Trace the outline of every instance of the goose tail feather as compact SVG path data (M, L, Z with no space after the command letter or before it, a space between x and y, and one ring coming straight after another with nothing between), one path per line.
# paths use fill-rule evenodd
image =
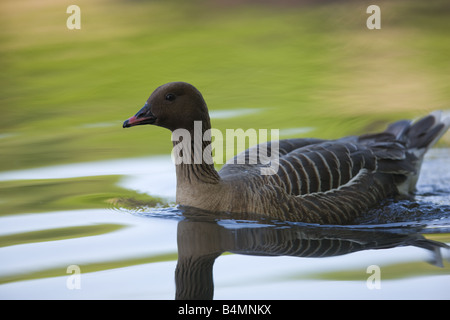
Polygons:
M424 155L446 132L450 126L450 116L444 116L443 111L434 111L428 115L414 122L409 120L400 120L389 125L385 131L380 133L361 135L357 141L367 146L377 158L377 172L390 174L394 175L397 188L400 194L409 196L415 189Z
M450 116L444 116L443 111L434 111L428 115L414 122L406 120L398 121L388 126L384 133L393 135L398 142L404 145L405 150L404 155L406 160L402 161L405 172L406 179L399 179L397 187L401 195L408 195L414 192L423 158L427 151L446 133L450 126Z

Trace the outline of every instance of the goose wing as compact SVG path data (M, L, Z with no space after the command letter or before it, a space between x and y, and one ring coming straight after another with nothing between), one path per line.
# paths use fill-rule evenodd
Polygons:
M258 168L267 166L267 160L272 154L273 141L269 141L269 142L256 145L251 147L231 158L226 162L220 171L221 175L233 174L237 171L243 170L247 171L253 168ZM305 139L299 138L297 139L286 139L277 141L276 147L278 152L277 157L283 157L298 149L320 143L326 141L321 139L307 138Z
M397 180L405 178L413 169L414 160L406 154L404 145L379 135L373 136L357 137L319 143L307 146L294 150L280 158L280 164L277 176L278 185L291 195L284 203L286 207L284 211L288 220L300 219L305 222L319 222L323 224L348 224L369 208L375 205L382 199L395 193Z
M329 141L306 146L294 150L279 157L279 168L277 176L288 194L295 195L304 195L321 192L326 192L337 189L350 183L356 183L362 174L373 173L376 169L377 159L372 150L363 145L359 145L351 142L345 142Z
M273 142L254 146L244 151L227 161L220 171L221 176L239 175L241 180L245 176L253 175L267 183L281 187L287 194L296 196L327 191L338 188L348 183L364 168L370 171L375 169L376 158L372 151L365 146L357 144L354 138L350 137L345 139L332 141L317 139L287 139L278 141L278 156L271 160L277 162L275 174L265 176L261 175L261 168L273 165L273 163L267 163L267 158L272 155Z

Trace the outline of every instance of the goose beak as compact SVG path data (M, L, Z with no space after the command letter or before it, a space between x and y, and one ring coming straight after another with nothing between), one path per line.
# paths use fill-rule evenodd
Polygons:
M123 128L128 128L134 126L148 124L153 124L156 120L157 119L151 112L149 106L145 103L144 107L139 110L135 115L124 121L123 126Z

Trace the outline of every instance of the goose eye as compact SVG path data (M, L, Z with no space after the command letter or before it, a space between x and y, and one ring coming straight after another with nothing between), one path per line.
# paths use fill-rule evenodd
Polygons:
M170 93L166 95L165 98L166 100L171 101L175 100L176 96L174 94Z

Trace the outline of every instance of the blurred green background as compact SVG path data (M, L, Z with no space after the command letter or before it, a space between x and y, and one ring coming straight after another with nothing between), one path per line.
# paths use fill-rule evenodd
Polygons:
M213 119L213 127L220 128L286 128L284 138L296 136L331 138L383 129L387 122L399 118L417 117L435 109L447 109L450 98L450 6L449 0L349 1L276 1L216 0L212 1L76 0L2 0L0 30L0 111L0 171L67 163L158 154L167 154L171 151L170 133L162 128L139 127L128 130L122 130L122 122L137 111L156 87L170 81L185 81L194 84L203 94L211 111L253 109L257 111L231 118ZM366 9L372 3L381 7L381 30L369 30L366 26ZM81 9L81 30L68 30L66 7L76 3ZM314 128L299 135L291 128ZM440 144L450 145L448 135Z

